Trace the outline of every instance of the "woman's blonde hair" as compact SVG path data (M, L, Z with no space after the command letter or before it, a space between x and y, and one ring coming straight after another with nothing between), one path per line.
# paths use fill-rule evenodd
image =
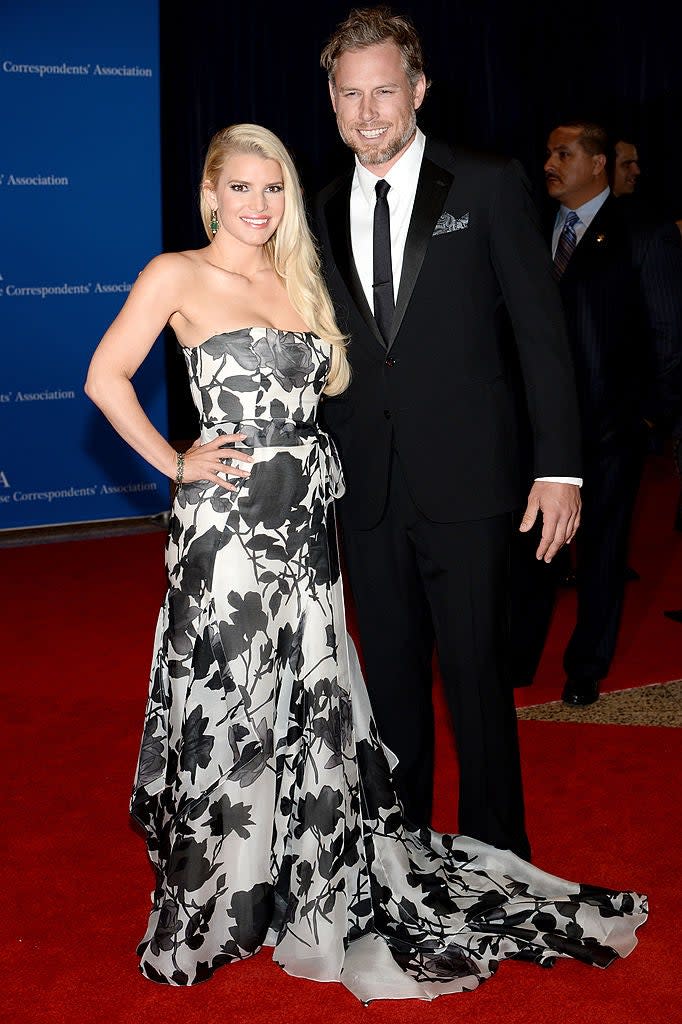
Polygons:
M324 390L327 395L336 395L345 390L350 380L350 370L346 354L346 339L337 326L331 301L323 280L316 246L307 222L299 179L292 158L279 138L264 127L252 124L236 124L219 131L210 141L204 165L200 198L200 213L208 237L212 240L211 209L205 186L215 190L226 160L234 153L252 154L278 162L281 168L285 195L284 214L275 232L264 247L273 268L284 284L292 306L314 333L332 345L331 369Z

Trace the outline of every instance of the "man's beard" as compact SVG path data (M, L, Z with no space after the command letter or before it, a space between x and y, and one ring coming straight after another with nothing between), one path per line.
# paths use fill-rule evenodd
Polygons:
M398 124L398 134L382 148L382 139L377 140L373 145L369 139L365 147L359 148L357 136L354 131L352 135L347 133L337 119L338 128L343 140L354 152L363 166L383 165L391 161L408 143L415 133L417 124L416 111L413 109L408 117Z

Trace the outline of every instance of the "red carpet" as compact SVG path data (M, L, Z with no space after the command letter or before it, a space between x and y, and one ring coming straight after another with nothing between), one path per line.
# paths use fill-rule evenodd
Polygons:
M641 579L628 584L622 624L616 656L609 675L602 685L602 692L618 690L650 683L682 678L682 627L663 616L663 609L682 608L682 535L672 530L680 481L675 475L670 458L652 457L648 461L634 519L631 544L630 563L641 575ZM565 678L562 663L563 653L575 622L575 591L560 590L553 623L534 686L516 691L518 706L533 705L559 699Z
M4 803L3 918L0 952L5 971L2 995L8 1021L48 1024L134 1024L163 1018L188 1024L353 1024L363 1022L475 1022L479 1024L665 1024L679 1018L678 970L672 944L677 930L682 827L677 775L682 749L680 730L522 722L521 737L530 831L536 864L562 876L649 892L652 914L633 956L605 972L566 962L547 972L527 964L505 964L478 992L425 1003L376 1003L365 1009L339 985L319 985L290 978L271 963L267 950L252 960L222 970L214 980L191 990L169 990L147 982L138 975L134 947L143 932L152 880L142 842L128 825L127 802L139 742L155 618L164 587L162 535L151 535L0 550L3 585L0 612L5 638L2 681L6 763L10 768ZM682 538L669 531L676 485L656 459L649 471L649 491L641 505L632 558L643 579L629 587L625 637L613 675L613 688L679 677L682 627L662 618L663 607L682 606ZM453 810L448 798L456 773L447 726L440 716L436 826L453 828ZM523 693L531 704L543 699L567 624L570 595L564 595L537 687Z

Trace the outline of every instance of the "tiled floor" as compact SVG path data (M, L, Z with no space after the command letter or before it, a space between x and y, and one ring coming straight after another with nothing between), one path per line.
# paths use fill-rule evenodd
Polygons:
M583 708L571 708L559 701L517 709L518 720L563 721L585 723L682 727L682 679L661 684L643 686L601 695L596 703Z

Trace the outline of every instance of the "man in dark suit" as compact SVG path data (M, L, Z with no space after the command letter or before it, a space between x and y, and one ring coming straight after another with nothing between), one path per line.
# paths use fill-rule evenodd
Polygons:
M611 176L611 191L616 198L634 196L641 172L638 150L633 142L629 142L622 138L618 138L613 145L613 154Z
M615 649L623 604L629 529L647 445L647 419L664 420L674 413L679 397L682 268L679 245L670 245L661 232L637 229L627 211L627 203L611 194L607 172L609 142L603 127L589 123L572 123L558 127L549 135L545 171L548 194L561 203L554 223L551 245L575 365L583 435L583 518L576 544L577 622L563 658L567 676L562 697L568 705L587 705L598 699L600 680L607 675ZM527 602L515 610L514 649L529 661L537 663L545 639L551 575L527 564L536 585Z
M432 655L435 642L456 736L460 768L459 831L528 857L513 694L506 672L510 540L515 512L521 507L515 408L504 349L506 307L513 323L535 435L535 477L559 477L534 483L522 528L529 529L539 513L545 521L537 557L549 560L574 533L579 519L579 440L573 376L558 297L524 176L516 163L466 154L425 136L416 128L416 113L427 91L420 42L411 23L382 7L355 11L337 29L322 54L340 134L356 155L355 166L318 197L317 220L328 282L342 329L348 332L352 382L345 395L325 402L325 421L339 444L348 488L340 508L346 559L358 615L368 686L381 736L400 759L395 779L408 818L418 825L430 820L433 764Z
M611 137L617 139L613 147L610 181L612 194L622 200L621 206L631 225L640 231L654 232L657 237L651 249L656 253L663 246L667 251L668 262L671 260L670 247L677 250L676 255L672 255L673 264L677 266L678 283L674 300L678 305L677 323L680 319L679 308L682 303L682 259L680 230L682 221L675 221L670 215L670 211L661 211L649 200L643 200L637 195L641 172L638 150L635 143L626 140L635 136L628 132L620 132ZM682 474L682 459L680 449L680 439L682 435L682 416L671 409L669 418L672 425L671 432L673 440L675 461L678 472ZM682 530L682 493L678 501L675 525L677 530ZM676 389L678 410L682 405L682 383L679 379L682 374L680 370ZM666 616L676 621L682 621L682 610L664 611ZM660 448L662 438L652 435L652 443ZM675 316L669 312L667 320L674 322Z

